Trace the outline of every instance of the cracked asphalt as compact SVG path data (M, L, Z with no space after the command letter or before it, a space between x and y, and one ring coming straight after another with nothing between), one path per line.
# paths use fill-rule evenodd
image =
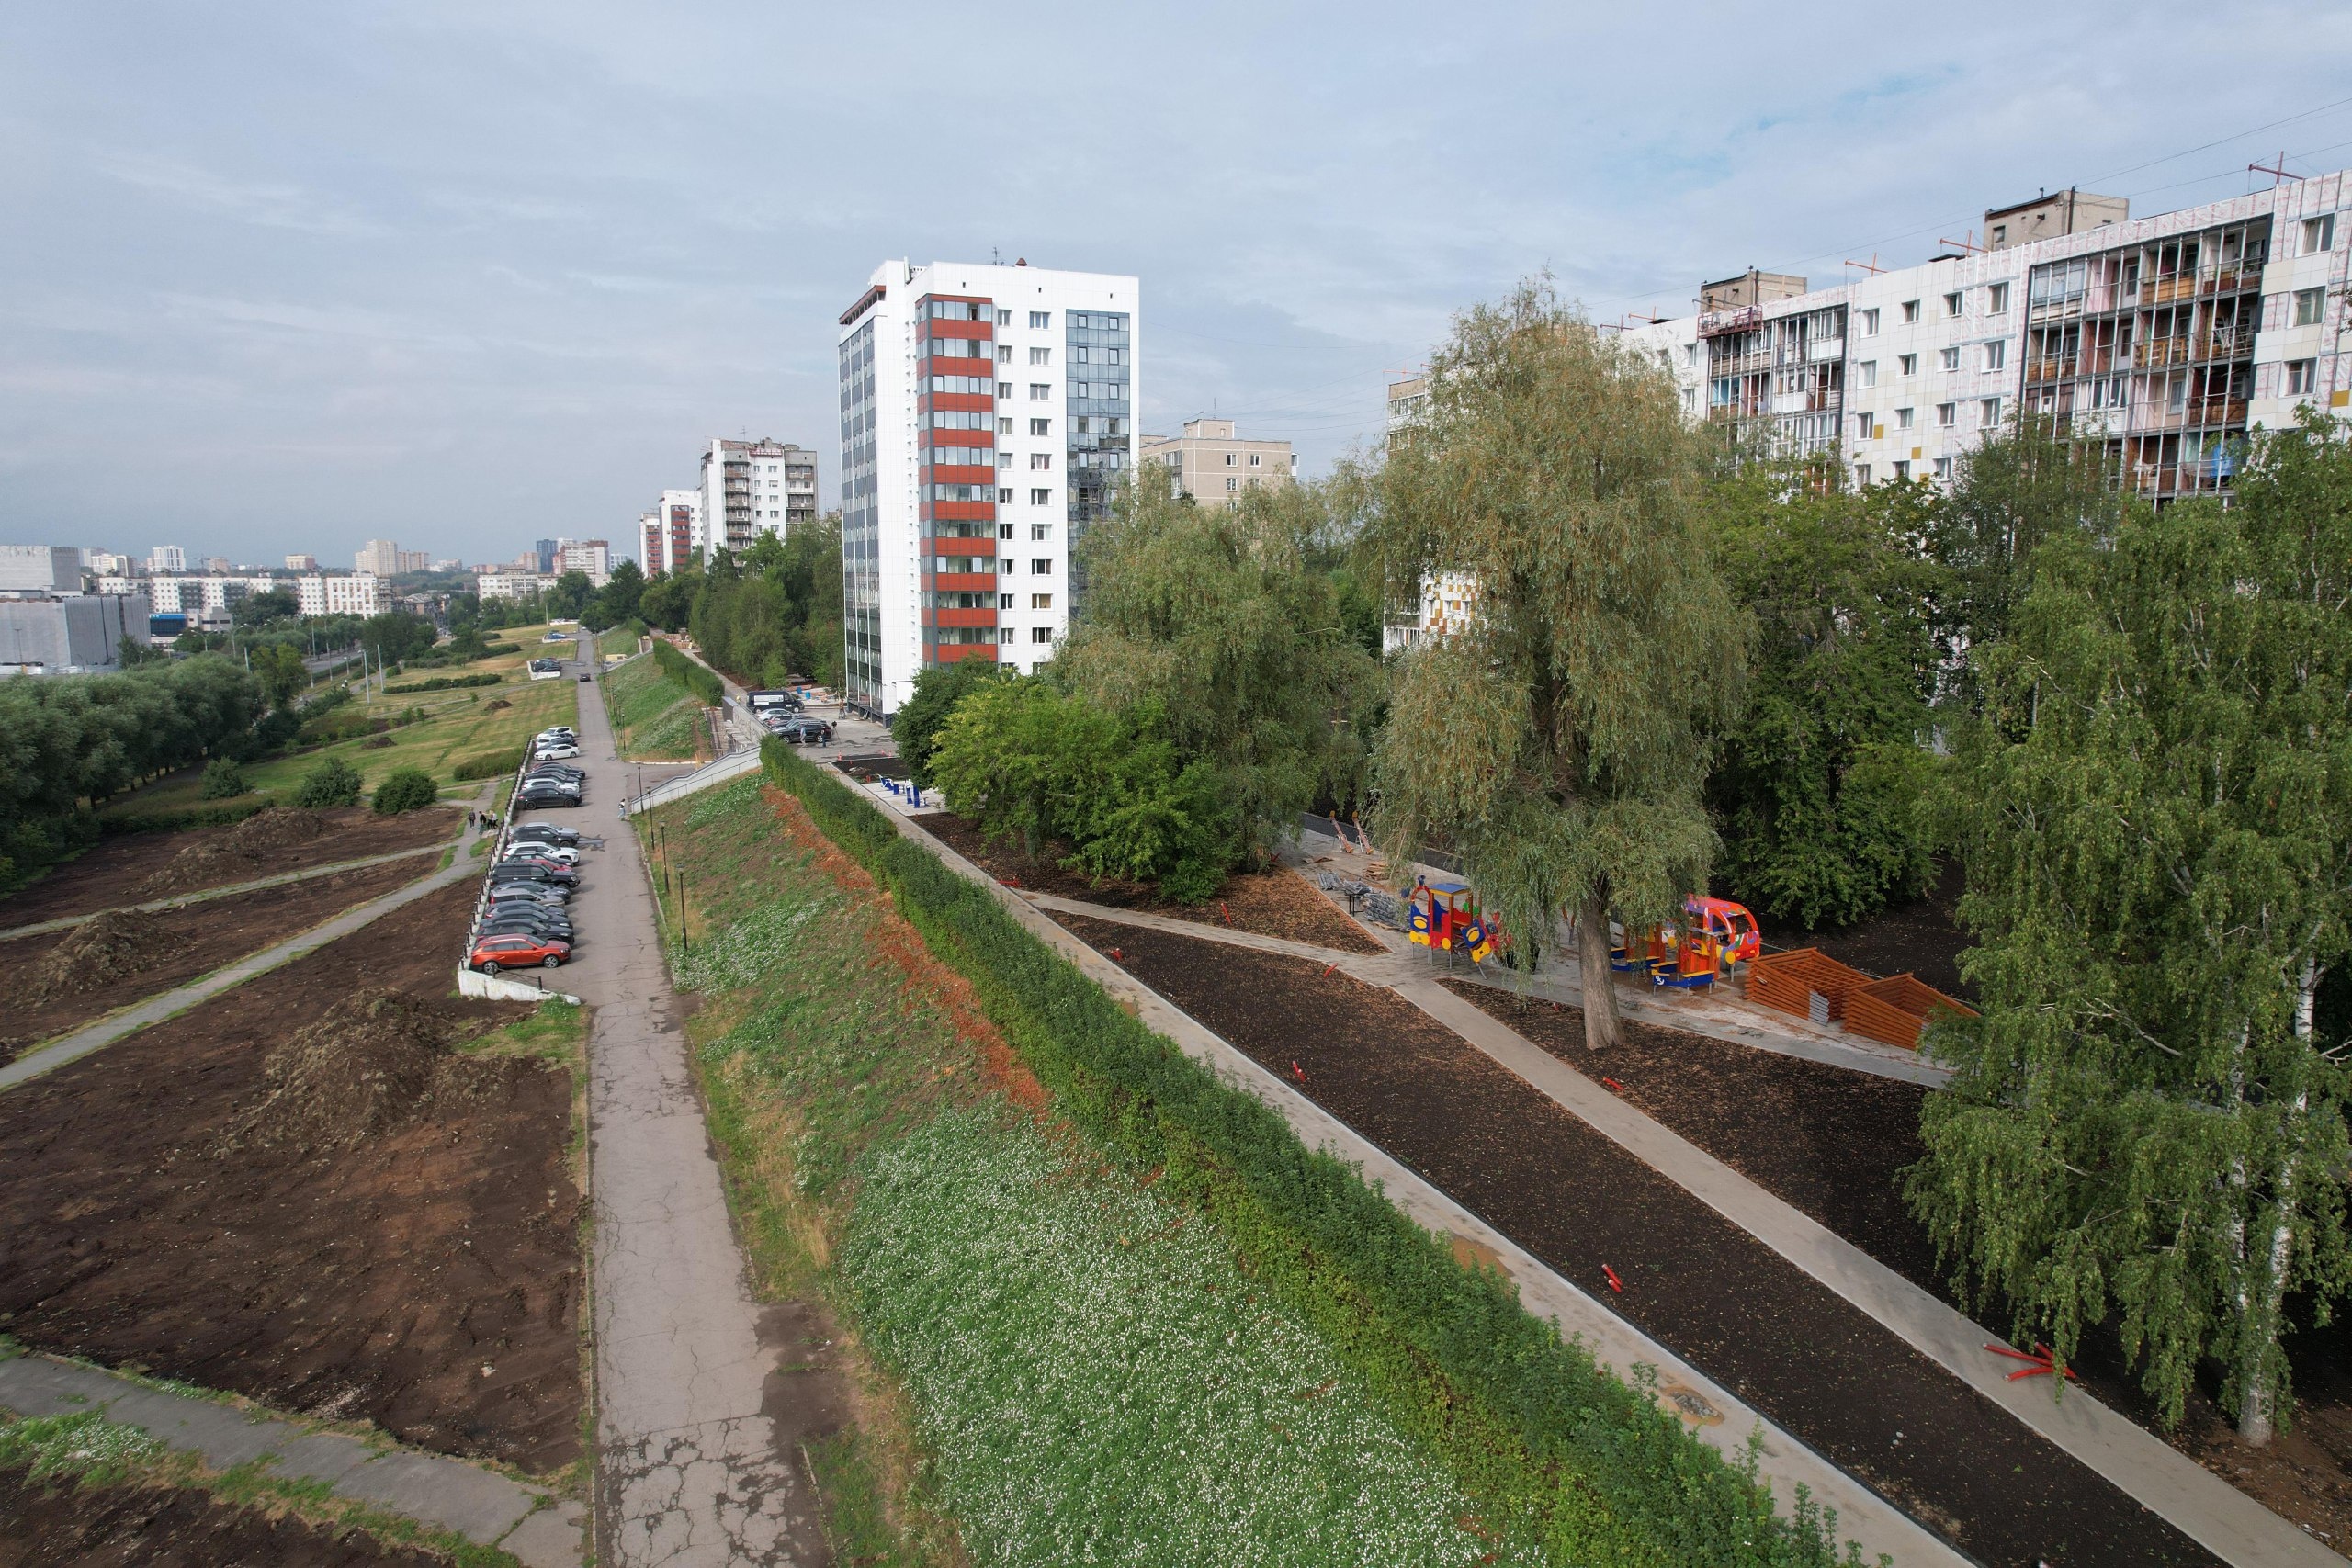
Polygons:
M628 783L599 694L582 693L577 724L588 778L586 805L547 818L605 835L605 850L588 857L574 910L585 943L582 962L565 982L594 1008L588 1048L597 1426L596 1537L600 1562L626 1565L818 1564L830 1561L798 1435L825 1429L824 1411L799 1410L790 1396L792 1346L773 1308L755 1301L723 1198L721 1177L690 1070L682 1018L661 950L653 900L635 836L617 814Z

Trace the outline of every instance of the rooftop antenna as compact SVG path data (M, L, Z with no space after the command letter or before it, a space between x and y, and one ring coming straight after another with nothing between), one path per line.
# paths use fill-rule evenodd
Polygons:
M1877 255L1874 252L1871 261L1866 263L1849 259L1842 264L1846 266L1859 268L1871 275L1875 276L1886 270L1877 264Z
M2278 155L2275 165L2266 165L2256 163L2248 164L2248 172L2266 173L2274 175L2274 186L2287 179L2294 177L2285 168L2287 154L2282 151Z
M991 246L991 265L1001 266L1001 247Z
M1945 238L1939 239L1938 243L1959 250L1965 254L1976 254L1984 252L1985 248L1974 242L1975 230L1972 229L1965 231L1968 237L1962 241L1957 242Z

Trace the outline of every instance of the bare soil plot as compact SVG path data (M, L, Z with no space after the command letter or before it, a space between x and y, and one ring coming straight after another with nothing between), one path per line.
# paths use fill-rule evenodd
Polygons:
M1942 863L1937 882L1919 899L1890 908L1851 927L1825 927L1808 931L1767 929L1766 936L1774 948L1815 947L1839 962L1881 976L1912 972L1926 985L1973 1003L1974 991L1960 978L1957 957L1972 942L1956 923L1955 908L1963 888L1963 874L1956 861Z
M2217 1560L1757 1240L1395 994L1296 960L1142 929L1069 917L1062 922L1102 952L1118 946L1123 967L1487 1219L1558 1270L1979 1561L2007 1568L2213 1564ZM1623 1282L1612 1292L1603 1264Z
M265 813L235 827L166 833L132 833L111 838L0 902L0 929L46 921L308 868L443 842L454 839L462 809L446 806L383 818L362 807L312 813L331 830L302 841L238 854L226 841L243 829L250 840L266 831L253 826L274 813ZM172 877L172 886L151 892L140 890L191 850L206 846L201 872L192 863Z
M1239 930L1353 953L1377 954L1385 949L1302 876L1285 867L1229 876L1215 896L1203 906L1189 906L1166 898L1149 885L1111 881L1097 885L1083 874L1064 870L1057 863L1070 852L1068 845L1050 846L1033 865L1017 846L988 841L975 826L953 814L942 812L922 816L920 825L994 877L1023 889L1213 925L1229 925Z
M285 1411L371 1422L408 1443L547 1472L578 1457L582 1398L578 1344L580 1197L565 1165L572 1092L567 1074L505 1058L447 1084L362 1040L374 1081L320 1073L296 1047L332 1008L364 987L397 992L413 1012L463 1036L523 1010L450 997L455 953L474 889L459 882L164 1024L0 1095L0 1329L33 1346L242 1393Z
M0 942L0 995L11 998L0 1040L0 1060L276 943L433 872L435 861L423 855L153 913L109 911L65 931Z
M146 1568L212 1568L231 1562L243 1568L371 1568L375 1565L428 1568L447 1561L435 1553L388 1545L364 1531L334 1531L320 1525L218 1501L204 1492L184 1488L136 1485L80 1485L55 1480L33 1481L23 1467L0 1468L0 1568L117 1568L134 1563Z
M1917 1133L1923 1088L1630 1021L1619 1049L1603 1056L1585 1047L1579 1010L1533 1005L1488 987L1448 979L1443 984L1596 1082L1610 1077L1630 1103L1841 1235L1905 1278L1965 1311L1937 1268L1933 1244L1900 1198L1899 1172L1924 1154ZM2244 1446L2206 1388L2194 1393L2180 1431L2165 1435L2111 1337L2096 1337L2078 1368L2093 1393L2278 1513L2337 1546L2352 1542L2352 1325L2340 1324L2289 1340L2300 1409L2295 1427L2261 1450Z

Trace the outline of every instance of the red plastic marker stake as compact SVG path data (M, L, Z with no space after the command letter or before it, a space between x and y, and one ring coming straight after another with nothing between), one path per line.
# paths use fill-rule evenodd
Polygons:
M1226 922L1229 927L1233 924L1228 908L1224 900L1219 900L1219 908Z
M1611 1077L1603 1077L1600 1081L1612 1091L1622 1095L1624 1088L1616 1080Z
M1623 1288L1622 1282L1611 1268L1604 1263L1601 1268L1612 1291L1622 1294Z
M1322 973L1322 977L1328 977L1336 970L1336 963L1327 964L1326 969Z
M1291 1064L1294 1076L1303 1084L1306 1080L1306 1075L1295 1058Z
M2039 1376L2051 1375L2054 1372L2054 1355L2047 1346L2036 1343L2033 1353L2019 1351L2004 1345L1989 1343L1984 1347L1987 1351L2030 1363L2026 1367L2007 1375L2005 1381L2013 1382ZM2070 1368L2064 1372L2067 1380L2079 1382L2079 1378Z
M1114 946L1109 950L1109 954L1114 961L1123 962L1124 956L1122 949Z
M1013 875L1006 875L1001 879L1004 886L1019 888L1021 885L1017 876Z

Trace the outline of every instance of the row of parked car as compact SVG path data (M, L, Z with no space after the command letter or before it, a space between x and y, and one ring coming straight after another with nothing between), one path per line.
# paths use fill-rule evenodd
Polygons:
M509 968L558 967L571 958L577 938L568 913L568 900L578 883L581 854L577 830L530 821L507 828L486 879L469 944L469 965L490 975ZM535 738L532 761L513 798L510 816L548 806L579 806L585 773L569 761L580 754L575 731L560 726Z
M754 717L768 732L792 744L822 744L832 739L834 726L807 714L802 699L793 693L780 692L752 693Z

